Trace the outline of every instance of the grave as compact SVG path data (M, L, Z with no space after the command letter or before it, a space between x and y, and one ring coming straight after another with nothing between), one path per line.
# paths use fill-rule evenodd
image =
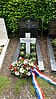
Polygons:
M36 77L40 77L42 79L46 80L47 82L51 84L56 85L56 82L51 79L49 77L47 77L48 76L42 73L37 67L34 61L34 63L32 62L31 64L30 60L26 59L24 57L23 58L21 57L19 58L19 60L15 62L10 65L10 72L11 72L11 74L14 74L17 77L19 78L20 81L20 77L22 79L22 78L26 78L27 77L27 82L29 77L32 78L32 81L34 88L37 94L37 97L38 99L44 99L45 98L44 92L42 90L39 84L37 79L36 79ZM26 39L25 38L23 40L21 39L21 42L23 42L23 43L28 43L29 41L28 40L26 41L26 39L31 39L31 38L29 38L29 36L28 35L30 34L28 33L28 35L26 34ZM29 53L29 52L26 52ZM27 47L27 45L26 46ZM28 37L28 38L27 37ZM30 41L31 42L31 41ZM30 63L30 64L29 63ZM40 65L41 65L41 64Z
M31 49L30 46L31 48L30 43L35 44L36 42L36 51L38 59L38 65L40 65L39 69L35 61L33 61L29 60L31 59L25 58L24 54L22 57L20 53L22 51L22 49L25 51L25 49L23 46L22 48L21 50L21 46L20 49L19 54L20 54L19 57L19 59L15 60L14 58L14 64L13 62L10 66L10 70L11 74L12 74L17 77L22 79L23 78L27 78L28 80L29 77L32 78L32 82L37 95L37 98L40 99L45 99L45 97L44 93L41 88L39 84L37 79L35 78L37 77L41 77L39 78L43 79L49 83L54 84L52 85L56 85L56 82L51 79L48 77L46 77L48 76L44 74L39 70L44 70L42 59L41 55L41 51L39 45L38 39L34 38L30 38L30 33L25 33L26 38L20 38L20 45L21 43L26 46L26 53L29 54L30 54L31 50L30 52Z
M51 69L52 71L56 71L56 67L55 54L54 56L55 51L54 53L55 50L53 50L54 48L54 46L52 46L52 39L53 41L56 37L56 19L52 19L49 23L49 28L47 41L48 53L50 59L50 63ZM56 46L55 45L55 47L56 47Z
M9 41L6 29L4 19L2 18L0 18L0 70L2 66L2 65L5 55L6 50L9 43Z
M24 32L23 37L21 33L20 39L18 43L19 47L18 45L13 59L12 65L10 65L10 69L11 73L12 73L18 77L23 78L24 76L23 77L24 73L26 78L28 75L28 77L32 77L32 82L38 97L38 99L44 99L45 97L44 93L40 87L40 84L39 86L37 79L36 81L36 76L41 78L42 79L43 79L52 84L56 85L56 82L51 79L41 72L40 70L44 70L44 66L43 62L40 48L38 39L36 36L36 39L33 35L31 38L31 34L28 30L28 32ZM36 62L32 62L28 59L26 58L25 60L25 56L21 57L20 57L19 56L22 56L20 54L21 46L20 48L21 44L21 43L25 45L26 48L26 51L24 51L28 54L32 53L31 52L31 43L34 44L36 44L36 51L38 63L38 67L40 68L37 68ZM48 44L50 44L49 39L48 37L47 41L48 45L47 43L49 49L50 48L49 50L48 48L49 54L50 52L51 46ZM25 49L25 48L22 47L22 49ZM18 57L19 57L19 60L18 61ZM50 62L53 62L53 58L52 61ZM29 29L31 28L29 27L28 27ZM50 57L52 57L51 55ZM23 31L22 32L23 34Z
M18 60L19 55L20 51L20 47L21 43L25 43L26 45L26 53L30 54L30 43L36 43L36 49L37 57L38 63L37 61L39 68L39 70L44 70L44 66L42 58L42 56L39 43L38 41L38 37L37 39L38 35L39 22L40 21L32 18L28 19L24 18L22 20L21 19L19 23L20 31L19 29L20 41L19 39L18 44L14 55L12 63Z
M44 66L43 62L40 48L38 40L38 37L36 42L36 38L30 38L30 33L25 33L25 37L27 38L20 38L20 43L17 44L19 45L20 44L21 46L21 43L25 43L26 45L26 53L29 54L30 54L30 43L34 43L32 44L36 43L36 51L37 57L38 63L37 61L39 69L40 70L44 70ZM18 59L20 52L20 46L17 46L17 48L14 55L12 63L18 60Z

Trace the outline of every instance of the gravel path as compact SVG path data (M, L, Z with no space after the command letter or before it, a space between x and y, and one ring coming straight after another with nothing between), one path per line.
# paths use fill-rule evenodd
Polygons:
M7 51L5 57L2 68L0 75L0 76L3 75L8 77L11 81L11 88L10 86L7 90L6 89L0 97L0 99L37 99L36 96L32 96L29 91L28 88L29 90L29 85L27 85L24 87L22 87L20 94L19 93L16 97L16 93L15 95L13 88L18 78L14 77L11 75L10 76L9 66L12 62L13 56L16 49L17 43L18 43L18 39L14 38L13 37L10 41ZM56 81L56 73L51 73L49 63L49 59L47 53L47 49L46 38L45 37L43 38L38 38L41 40L39 40L41 48L42 55L45 67L45 69L44 73L51 77L52 79L53 77ZM55 99L56 99L55 96L56 98L56 94L54 92L53 96L51 93L52 97L50 95L49 99Z

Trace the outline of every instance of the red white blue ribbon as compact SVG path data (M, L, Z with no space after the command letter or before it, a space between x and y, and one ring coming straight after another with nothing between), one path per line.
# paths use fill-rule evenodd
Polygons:
M36 91L36 93L38 97L38 99L45 99L44 93L39 84L36 80L36 76L34 72L32 72L32 82L34 87Z
M38 97L38 99L45 99L45 97L44 93L36 79L36 75L37 76L41 78L54 85L56 85L56 82L48 77L39 70L37 69L39 68L33 68L35 69L31 70L32 78L32 82L34 87L36 91L36 93Z
M39 68L34 68L34 71L35 75L40 77L41 78L54 85L56 85L56 82L48 77L39 70L37 69Z

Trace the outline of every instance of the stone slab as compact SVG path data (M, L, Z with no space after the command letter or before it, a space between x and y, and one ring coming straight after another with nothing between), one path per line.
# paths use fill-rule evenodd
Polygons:
M0 46L5 45L6 45L6 44L8 40L9 39L4 39L0 40Z
M51 39L49 38L47 38L47 43L48 51L48 55L50 59L51 70L54 71L56 71L56 64L53 51L51 43Z
M0 56L0 70L2 68L2 64L5 57L5 55L8 45L10 40L8 38L6 45L5 44L2 50L2 52Z
M13 57L12 63L18 60L20 48L20 41L18 41L17 47L15 53Z
M38 64L39 70L44 70L44 65L41 52L39 42L37 37L36 46L36 51L38 60Z
M0 46L4 45L4 46L0 55L0 70L2 68L2 64L5 57L5 55L7 48L8 45L10 40L9 41L7 33L5 23L3 18L0 18Z
M6 29L5 23L3 18L0 18L0 40L4 39L8 39L8 37Z

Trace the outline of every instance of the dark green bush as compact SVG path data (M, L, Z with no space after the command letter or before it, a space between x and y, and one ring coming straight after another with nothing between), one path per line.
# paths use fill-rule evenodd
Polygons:
M0 0L0 17L3 17L5 19L7 30L9 35L12 35L19 34L19 20L22 18L28 18L32 17L33 18L37 18L38 20L38 18L42 19L43 22L42 26L42 30L44 27L44 30L48 28L48 24L49 20L56 17L56 13L55 15L56 11L56 0Z

